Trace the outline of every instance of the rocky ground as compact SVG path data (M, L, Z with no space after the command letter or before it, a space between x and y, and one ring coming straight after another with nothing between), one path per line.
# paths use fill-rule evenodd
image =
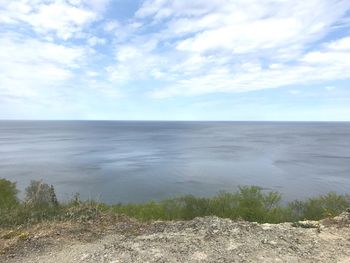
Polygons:
M350 210L335 218L318 222L310 221L305 221L294 224L289 223L277 224L261 224L230 220L213 217L197 218L191 221L169 222L155 222L151 224L142 224L135 221L124 219L115 223L113 227L104 226L105 230L97 234L90 230L88 237L73 227L74 231L67 231L57 226L53 227L50 234L33 236L33 234L24 235L16 247L9 247L0 258L0 262L10 263L15 262L41 262L45 263L70 262L107 262L112 263L123 262L127 263L142 262L350 262Z

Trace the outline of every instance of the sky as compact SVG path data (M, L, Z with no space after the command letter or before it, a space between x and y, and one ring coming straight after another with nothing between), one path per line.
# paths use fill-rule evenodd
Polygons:
M89 120L182 120L293 121L350 121L350 0L344 0L112 0L0 0L0 119Z

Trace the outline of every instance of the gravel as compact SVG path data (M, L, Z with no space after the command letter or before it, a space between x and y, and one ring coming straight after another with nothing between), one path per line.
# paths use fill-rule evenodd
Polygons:
M0 260L7 263L18 262L28 263L84 262L132 263L141 262L264 262L350 262L350 212L345 212L338 217L318 222L312 221L307 221L295 223L269 224L262 224L211 217L197 218L190 221L166 222L155 222L151 224L141 233L133 235L123 233L116 231L96 240L86 242L74 240L59 241L44 245L43 240L37 243L20 252L4 256Z

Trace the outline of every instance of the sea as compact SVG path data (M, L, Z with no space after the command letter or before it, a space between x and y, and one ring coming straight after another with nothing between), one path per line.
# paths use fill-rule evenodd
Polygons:
M260 187L265 191L279 191L284 201L290 201L328 193L332 191L341 194L350 194L350 122L219 122L183 121L0 121L0 177L16 182L22 199L25 189L32 180L41 180L54 186L59 199L65 201L70 199L78 192L83 199L93 199L108 203L137 203L174 197L188 194L206 197L212 196L221 191L235 191L241 186L255 185Z

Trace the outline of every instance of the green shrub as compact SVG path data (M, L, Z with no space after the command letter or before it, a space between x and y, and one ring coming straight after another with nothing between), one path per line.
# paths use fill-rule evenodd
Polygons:
M239 196L237 193L219 192L216 196L212 197L209 201L210 209L210 213L211 215L215 215L224 218L230 218L235 219L239 217L237 208L239 203Z
M264 202L264 196L260 188L254 186L250 187L239 187L238 205L237 207L239 216L243 219L249 221L255 221L260 222L264 220L265 209Z
M209 200L206 198L199 198L191 195L187 195L187 196L180 197L175 199L174 201L175 201L178 207L179 215L180 219L188 220L192 219L196 217L209 215L210 214L209 205Z
M189 220L194 218L213 215L224 218L239 219L250 221L275 223L284 222L292 222L305 219L315 220L339 214L349 207L349 196L331 193L302 201L294 201L286 205L281 205L281 195L277 192L266 192L257 186L241 187L234 193L221 192L210 198L197 197L190 195L174 198L170 198L157 203L153 201L141 204L126 204L108 205L99 203L92 200L82 201L77 193L72 200L64 204L58 203L53 186L49 186L41 181L32 181L26 189L26 197L25 202L19 203L16 196L18 192L15 184L0 178L0 226L9 226L38 223L47 220L75 220L82 222L94 219L105 213L122 214L144 221L161 220Z
M315 220L339 214L349 206L348 197L344 195L338 195L333 193L315 198L311 198L304 201L294 201L285 206L281 205L281 195L277 192L265 192L260 188L253 185L248 187L240 187L238 191L234 193L222 192L211 198L202 198L189 195L171 199L167 199L161 202L150 202L143 204L121 204L113 206L113 213L120 213L142 220L188 220L196 217L200 217L212 215L218 216L223 218L242 219L249 221L254 221L262 223L267 222L271 223L290 222L306 219Z
M42 181L31 181L29 186L25 189L26 196L25 199L25 203L30 206L33 207L44 207L48 206L50 207L54 207L58 205L58 203L54 189L54 188L51 184L51 187L47 184Z
M331 192L326 195L322 195L314 198L310 198L305 201L294 201L289 204L288 207L290 215L288 216L295 221L304 219L315 220L319 220L323 218L328 217L334 216L342 212L347 208L348 208L350 204L349 200L349 196L343 195L338 195L333 192Z
M0 209L10 209L16 207L19 203L17 197L18 191L16 188L16 183L14 183L5 179L0 179Z

